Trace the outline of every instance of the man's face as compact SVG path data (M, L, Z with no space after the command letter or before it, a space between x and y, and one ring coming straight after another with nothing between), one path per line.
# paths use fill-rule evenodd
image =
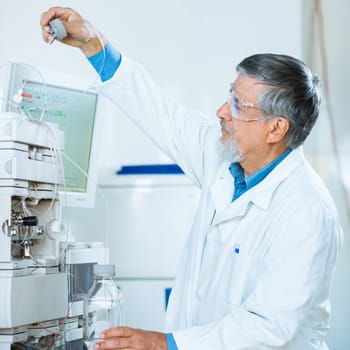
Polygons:
M255 79L245 75L239 75L232 86L231 96L228 101L223 104L217 111L217 116L220 120L222 134L218 150L221 154L223 158L231 162L242 162L246 157L257 156L265 145L265 140L267 129L267 123L264 122L264 115L262 110L258 108L258 95L267 87Z

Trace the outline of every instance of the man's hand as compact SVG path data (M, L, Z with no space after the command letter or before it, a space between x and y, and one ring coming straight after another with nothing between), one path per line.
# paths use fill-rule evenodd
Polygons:
M126 327L115 327L105 330L100 336L103 340L95 345L95 350L114 349L143 350L167 350L167 346L166 335L162 333L158 332L148 331Z
M55 19L60 19L67 32L68 36L60 41L66 44L75 47L80 48L84 54L88 57L93 55L100 51L103 48L107 41L99 31L94 27L78 13L71 8L57 7L52 7L41 15L40 23L42 30L42 36L45 42L52 43L55 39L50 32L51 28L50 27L49 22Z

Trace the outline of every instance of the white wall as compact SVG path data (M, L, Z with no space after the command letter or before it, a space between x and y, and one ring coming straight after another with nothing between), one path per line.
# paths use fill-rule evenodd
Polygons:
M93 82L97 76L79 52L56 43L49 47L41 41L39 23L40 13L49 6L58 5L69 6L78 10L106 34L112 43L130 57L139 61L148 69L163 88L184 103L200 109L215 117L215 110L226 97L229 84L233 79L235 65L245 56L258 52L281 52L303 58L302 42L310 19L306 17L302 27L302 13L305 5L309 5L312 1L292 0L253 0L249 1L227 0L167 0L102 0L98 1L84 0L65 1L37 0L2 0L0 7L0 65L10 60L34 64L38 69L46 68L60 72L83 75ZM333 1L325 0L328 50L330 54L332 97L335 103L339 134L343 145L348 143L348 132L349 124L346 117L349 113L347 58L349 54L348 38L350 33L348 24L349 3L345 0ZM104 133L102 164L102 175L112 175L120 164L167 162L166 157L160 152L132 125L114 107L110 107L110 113L105 116L106 126ZM350 335L346 328L346 318L350 311L349 294L349 263L350 249L348 236L349 228L346 224L346 217L338 186L339 180L332 169L331 161L327 158L323 167L316 162L322 175L330 186L341 212L345 228L345 242L334 286L333 306L334 304L333 323L329 339L330 349L340 350L350 348ZM316 153L321 157L329 152L320 153L324 148L324 140L329 138L329 130L325 116L306 146L311 156ZM93 229L82 224L82 232ZM88 214L94 215L91 208ZM75 210L73 214L79 215Z

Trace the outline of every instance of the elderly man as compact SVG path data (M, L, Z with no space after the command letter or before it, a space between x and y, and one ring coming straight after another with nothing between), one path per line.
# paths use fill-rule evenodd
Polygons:
M114 327L103 332L101 341L95 345L95 349L186 350L283 349L288 350L327 349L325 339L329 325L329 294L337 256L341 248L342 235L333 201L321 180L304 158L301 146L309 134L319 115L319 79L299 60L286 55L260 54L245 58L237 67L237 76L230 89L228 98L216 112L220 123L209 120L201 113L185 108L166 96L143 69L120 53L90 24L72 9L55 7L42 14L41 23L44 40L51 43L55 40L49 24L52 19L60 19L68 34L61 42L80 48L94 66L104 82L98 91L116 104L148 134L164 152L177 162L193 182L201 188L201 197L195 220L183 254L169 302L164 333L133 329L128 327Z

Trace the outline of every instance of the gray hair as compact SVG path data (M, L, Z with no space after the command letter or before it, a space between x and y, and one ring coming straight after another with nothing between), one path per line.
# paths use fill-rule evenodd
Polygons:
M268 115L285 117L289 122L290 126L285 138L286 146L293 149L302 144L311 131L318 117L321 98L319 90L320 84L320 80L317 75L311 73L310 69L301 61L288 55L268 54L258 54L245 58L242 62L237 65L237 73L247 75L256 79L267 85L267 87L260 95L258 99L258 106Z

